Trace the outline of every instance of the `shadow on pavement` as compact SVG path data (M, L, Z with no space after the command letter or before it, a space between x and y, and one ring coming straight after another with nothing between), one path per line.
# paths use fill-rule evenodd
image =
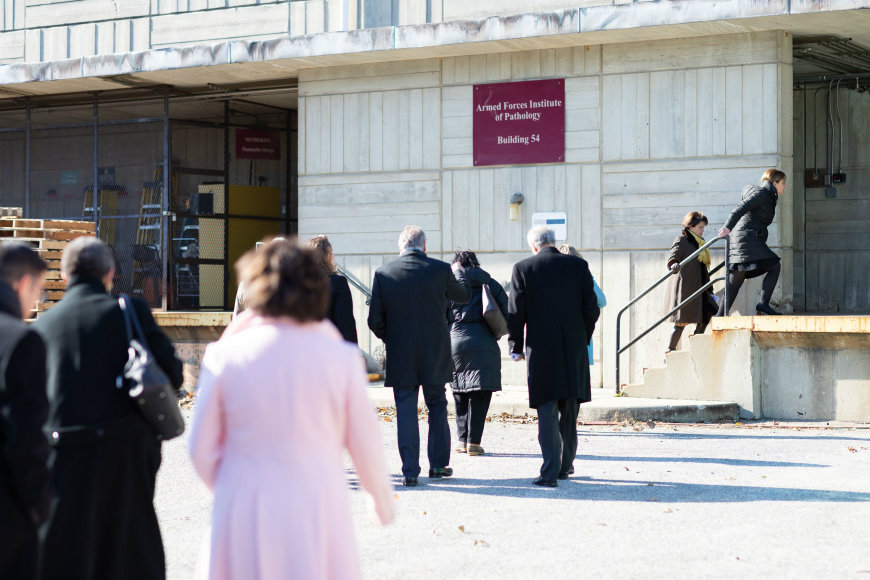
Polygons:
M577 433L583 437L650 437L680 439L759 439L782 440L817 440L822 441L826 440L870 442L870 432L864 437L816 436L785 435L721 434L676 433L672 432L648 430L642 432L630 431L603 432L597 431L584 431L580 426Z
M659 456L655 457L606 456L590 455L577 455L575 460L580 461L594 460L592 461L624 461L674 463L709 463L735 466L758 467L817 467L822 468L831 466L821 464L801 463L757 460L748 460L724 458L694 457L663 457Z
M401 488L401 478L396 479L397 490L410 492L430 490L480 495L525 498L556 497L560 499L574 499L588 501L684 503L727 503L761 501L814 502L870 502L870 494L857 492L792 488L641 481L577 477L560 481L558 488L543 488L533 485L531 477L494 480L477 480L465 478L454 478L435 480L420 478L421 485L416 488Z

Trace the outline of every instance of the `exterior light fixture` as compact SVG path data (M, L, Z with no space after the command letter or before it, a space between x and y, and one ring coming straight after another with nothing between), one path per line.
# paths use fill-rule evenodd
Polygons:
M509 202L510 204L510 210L509 215L511 221L517 221L519 218L519 209L524 200L523 194L519 193L514 193L511 197Z

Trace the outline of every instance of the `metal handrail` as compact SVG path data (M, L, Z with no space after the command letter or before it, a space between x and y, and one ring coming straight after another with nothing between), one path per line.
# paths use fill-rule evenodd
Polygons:
M620 355L663 322L678 310L694 300L715 283L726 279L722 277L711 280L663 317L626 345L620 348L621 336L621 317L624 312L651 292L671 276L678 274L679 270L671 270L623 307L616 316L616 360L615 365L616 393L619 394L621 390L620 377ZM726 276L729 269L729 262L728 257L730 245L728 235L714 238L699 248L679 264L680 269L688 264L704 251L721 240L725 240L725 261L712 270L710 274L714 273L724 266L726 270ZM726 282L725 292L723 296L724 306L724 311L728 313L729 300Z
M372 297L371 290L360 281L352 274L344 269L340 266L336 265L337 272L347 279L349 283L362 293L366 298L366 305L369 305Z

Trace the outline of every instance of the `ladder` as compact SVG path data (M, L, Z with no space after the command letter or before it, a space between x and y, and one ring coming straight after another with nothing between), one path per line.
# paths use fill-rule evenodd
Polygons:
M163 185L163 163L155 165L153 180L143 183L142 198L136 240L132 248L133 265L132 294L143 298L152 306L158 306L161 301L160 284L162 277L162 255ZM174 193L177 184L173 174L172 188Z

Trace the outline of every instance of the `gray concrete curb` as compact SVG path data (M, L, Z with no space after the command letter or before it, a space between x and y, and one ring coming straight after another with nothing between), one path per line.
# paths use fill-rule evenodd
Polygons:
M737 403L714 401L702 401L616 397L610 389L592 389L592 401L581 405L578 420L583 423L602 422L647 421L694 423L711 423L736 420L739 415ZM529 407L527 390L523 387L508 387L501 391L494 393L489 411L490 415L501 415L505 413L511 416L524 416L537 417L537 411ZM377 383L368 389L369 399L379 408L394 408L393 390ZM448 389L448 410L451 415L455 415L453 399ZM421 408L425 406L421 395L418 403Z
M613 397L606 400L595 400L581 405L579 416L581 422L653 421L673 423L711 423L737 420L739 409L736 403L716 401L697 401L619 397Z

